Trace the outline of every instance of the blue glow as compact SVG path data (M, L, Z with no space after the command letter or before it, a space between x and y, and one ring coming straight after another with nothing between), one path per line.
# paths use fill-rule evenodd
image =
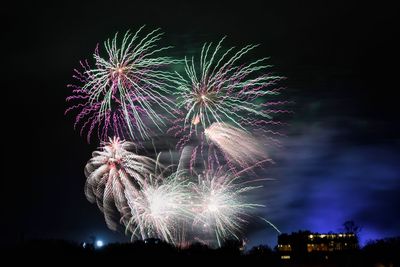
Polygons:
M96 243L96 247L97 247L101 248L104 244L102 240L97 240Z

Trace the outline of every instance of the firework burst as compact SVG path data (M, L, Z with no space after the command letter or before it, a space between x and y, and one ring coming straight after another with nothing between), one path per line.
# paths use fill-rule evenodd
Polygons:
M262 186L250 186L248 184L265 179L249 180L242 179L241 174L247 171L235 172L222 166L208 168L195 179L183 170L176 171L169 175L165 175L170 170L159 164L159 159L155 160L131 152L134 144L114 138L108 142L104 143L100 151L95 151L85 168L86 181L85 192L88 200L92 203L96 203L104 215L107 226L113 230L117 230L120 224L125 226L126 233L130 232L132 240L137 239L158 238L170 243L178 245L186 242L188 237L204 240L210 245L220 246L224 240L232 238L238 239L253 210L263 205L250 203L247 198L249 192Z
M86 131L87 142L90 143L93 133L97 128L97 136L100 140L105 141L107 140L109 136L117 136L122 139L126 139L131 138L134 133L130 131L129 125L126 116L129 117L130 126L135 123L135 114L139 114L146 115L139 106L133 106L127 105L126 108L128 112L124 112L122 104L120 100L116 95L112 95L110 101L112 108L102 111L101 110L104 99L100 97L98 100L92 100L88 91L77 85L68 85L68 87L72 88L72 95L66 98L66 101L74 104L65 111L66 114L75 110L79 110L79 111L75 118L74 127L75 129L79 127L81 136ZM85 84L91 79L87 72L90 68L88 62L87 61L79 63L84 70L83 72L76 70L74 76ZM135 112L131 110L135 108ZM137 139L135 135L134 139Z
M150 130L148 122L160 129L164 122L164 117L154 109L155 105L170 114L171 102L166 96L171 93L168 88L171 83L170 76L163 68L171 64L180 62L169 57L154 56L170 47L156 48L158 42L163 34L158 29L151 32L141 39L138 37L143 27L134 34L127 32L123 37L120 46L117 33L112 40L108 40L103 44L107 55L101 56L97 47L94 54L95 64L92 69L87 62L81 62L83 71L75 70L75 77L82 85L71 85L73 92L72 96L68 97L66 101L81 101L69 108L65 111L78 110L74 126L81 124L82 129L88 128L88 139L90 139L93 129L97 126L100 139L104 140L110 133L123 138L127 135L134 139L140 138L145 139L150 138Z
M250 140L248 131L260 129L265 126L273 124L271 113L286 112L275 108L280 104L285 104L285 102L266 102L267 99L279 94L280 89L273 88L282 77L271 74L266 71L272 66L265 63L267 57L248 63L239 63L248 53L258 46L256 45L248 45L236 51L233 47L222 52L222 40L213 48L212 43L203 45L198 66L196 66L194 58L190 61L185 58L185 76L178 74L176 79L177 89L177 106L184 111L177 111L181 116L175 120L175 124L168 130L181 138L177 145L179 151L192 140L197 138L201 145L193 150L194 154L204 150L203 141L220 141L222 139L204 138L208 128L208 136L212 138L211 133L215 133L216 125L224 125L224 129L233 132L242 133L246 140L234 144L237 150L242 150L241 156L246 152L246 146L241 146ZM224 157L228 155L233 143L219 142L215 144L221 150ZM237 152L234 159L236 163L247 162L249 158L236 158L240 156ZM256 157L261 155L258 148ZM250 146L254 146L254 136ZM221 147L227 144L231 147ZM266 132L261 130L261 135ZM226 136L225 141L230 138ZM230 156L234 156L231 152ZM228 162L229 158L225 158Z
M249 201L249 194L261 186L251 186L255 182L266 179L244 179L243 174L248 173L255 167L270 160L266 152L267 134L281 135L267 127L281 124L272 119L272 115L288 112L278 107L290 103L286 101L272 102L272 97L279 94L280 89L273 88L282 77L267 73L270 67L264 58L247 63L239 63L258 45L249 45L239 49L222 49L223 38L215 47L210 43L203 46L198 63L193 59L185 59L185 75L168 73L163 67L183 61L155 55L171 47L156 48L162 33L157 29L139 39L143 26L134 34L127 32L119 43L118 34L104 43L105 52L103 56L97 47L94 54L94 68L86 61L81 62L81 70L75 70L74 78L79 81L79 85L70 85L73 94L66 99L71 104L66 113L76 111L75 127L81 128L81 136L86 130L88 143L95 131L102 142L99 150L95 151L85 167L85 193L88 200L96 204L103 213L108 227L114 231L122 224L133 239L157 238L178 245L190 240L203 240L210 245L220 246L224 240L235 238L239 240L249 219L260 205ZM133 152L137 145L153 137L155 128L160 129L171 116L178 116L172 119L173 125L168 131L180 137L177 146L181 152L177 169L166 168L160 164L160 156L155 160ZM122 140L126 139L134 139L135 143ZM175 97L176 103L167 97ZM116 136L108 141L109 136ZM266 222L275 227L268 221L262 218Z
M88 162L85 168L85 175L87 178L85 186L85 194L88 200L92 203L97 203L98 207L104 214L107 226L113 230L117 230L119 223L119 219L126 223L129 221L132 213L128 204L128 198L135 198L139 193L140 188L144 185L147 178L154 173L157 168L157 164L153 159L143 156L138 155L129 151L134 147L134 143L122 141L115 137L108 142L104 142L100 150L93 152L92 158Z
M210 169L203 174L198 176L198 183L190 183L195 200L193 213L194 215L193 224L202 227L204 231L211 233L220 247L222 241L233 237L239 240L239 234L247 222L246 218L249 217L251 210L263 206L247 202L245 197L246 193L260 187L261 186L245 186L249 181L245 183L240 182L240 176L226 170L222 167L218 167L216 170Z
M195 67L194 58L190 61L185 58L185 66L186 78L178 74L176 82L178 86L177 91L178 106L187 110L183 119L183 127L188 126L190 131L201 125L204 130L214 122L225 122L230 123L237 127L244 129L245 125L254 124L254 117L262 120L271 119L270 111L264 110L262 105L259 102L261 97L265 97L269 95L276 95L277 91L270 88L283 78L264 72L272 66L264 64L267 58L263 58L252 62L248 64L238 64L238 61L245 55L258 45L248 45L233 54L233 47L221 54L221 47L222 39L217 45L212 52L210 52L212 44L204 44L201 53L199 67Z
M182 228L191 216L189 206L187 201L190 197L186 182L181 176L182 172L176 172L165 178L161 176L155 177L151 176L145 184L136 198L130 200L129 204L133 213L131 219L126 227L132 232L132 238L137 237L141 239L152 238L158 238L174 244L182 240L178 240L184 236Z

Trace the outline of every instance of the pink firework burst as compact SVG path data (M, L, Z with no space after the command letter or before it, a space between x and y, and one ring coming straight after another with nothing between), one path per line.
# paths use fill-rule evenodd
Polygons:
M68 97L67 101L73 103L66 111L66 113L76 110L75 127L81 127L81 134L87 130L87 139L90 140L96 127L99 139L105 141L108 136L114 135L122 138L139 139L148 139L152 136L151 126L161 129L164 124L165 114L171 113L173 103L168 97L171 93L169 89L171 83L169 71L164 70L164 67L180 62L169 57L156 56L154 55L169 48L165 47L157 48L157 43L161 38L162 34L158 29L151 32L139 40L139 34L143 27L134 34L127 32L119 45L117 33L112 40L107 40L104 44L106 55L102 56L97 47L94 54L95 65L91 67L87 61L81 63L82 71L76 70L74 77L80 85L69 85L72 89L72 95Z
M74 123L74 128L80 128L80 134L83 135L86 131L86 137L88 144L94 133L102 141L107 140L109 136L116 136L122 139L130 139L135 132L130 133L127 118L127 116L131 125L136 125L135 120L136 114L146 115L141 107L128 105L125 111L122 107L121 101L114 90L111 94L110 100L111 102L111 108L104 111L102 111L102 99L104 99L104 95L100 95L99 100L90 100L90 92L77 85L68 85L69 88L72 88L72 95L66 98L67 102L71 103L70 107L66 109L65 114L72 112L77 112ZM75 69L75 73L73 77L85 84L90 80L90 75L87 71L89 68L87 61L79 62L84 71L82 72ZM132 95L132 100L135 100ZM135 135L133 138L137 139Z

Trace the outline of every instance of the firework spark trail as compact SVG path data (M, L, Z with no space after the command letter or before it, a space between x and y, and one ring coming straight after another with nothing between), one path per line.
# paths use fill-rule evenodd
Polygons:
M220 247L222 241L231 238L240 239L238 235L243 229L243 227L247 222L246 218L250 216L252 210L258 207L262 207L262 205L247 202L244 195L248 192L261 187L262 186L245 186L239 182L240 177L220 166L215 170L209 169L202 175L198 175L198 182L190 182L190 187L193 191L194 198L193 207L193 224L202 227L204 231L207 231L213 234L216 242Z
M245 131L228 124L224 123L214 123L205 130L205 136L220 149L225 156L225 158L245 168L254 164L257 162L267 158L267 155L264 148L262 143L249 133Z
M167 71L162 70L165 66L181 62L168 57L158 57L154 55L172 47L166 47L156 48L158 42L163 34L157 29L151 32L141 39L138 38L143 26L134 35L128 32L123 36L122 43L118 46L117 33L112 40L107 40L104 44L106 52L106 57L102 57L96 48L94 55L95 67L91 68L88 63L81 63L82 72L76 70L74 78L83 84L79 86L72 85L73 93L66 101L79 100L84 101L69 108L66 112L76 109L80 111L76 117L75 126L83 120L84 127L89 127L88 134L88 140L94 128L98 127L101 139L108 135L110 127L116 136L125 137L121 132L127 132L133 140L139 138L146 139L150 138L149 127L145 118L160 130L165 123L163 118L154 108L154 104L170 114L173 102L165 96L171 94L169 88L172 83L171 76Z
M121 219L126 222L131 216L130 209L127 202L127 197L132 198L139 194L139 191L145 182L147 177L153 174L156 167L156 162L152 159L144 156L140 156L129 151L134 145L129 142L121 141L116 137L108 142L104 142L100 151L93 152L93 157L90 159L85 167L85 175L87 179L85 186L85 194L88 200L92 203L97 203L98 207L104 214L107 226L112 230L116 230L118 225L117 221Z

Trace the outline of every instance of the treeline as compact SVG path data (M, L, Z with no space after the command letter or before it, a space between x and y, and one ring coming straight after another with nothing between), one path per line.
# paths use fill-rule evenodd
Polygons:
M264 245L254 247L246 251L242 249L240 241L228 241L216 250L199 243L195 243L185 248L178 248L170 244L157 240L138 241L131 243L113 243L97 249L93 244L80 244L63 240L38 240L26 241L13 247L1 248L2 254L14 263L25 262L33 264L49 263L57 265L68 263L84 263L101 265L106 264L139 264L145 262L151 264L158 263L167 264L180 262L190 264L194 263L211 264L214 260L244 264L248 263L255 264L262 263L263 266L360 266L400 266L400 237L372 241L362 248L351 251L330 253L327 258L314 254L310 254L294 259L287 260L281 259L281 254L276 250Z

